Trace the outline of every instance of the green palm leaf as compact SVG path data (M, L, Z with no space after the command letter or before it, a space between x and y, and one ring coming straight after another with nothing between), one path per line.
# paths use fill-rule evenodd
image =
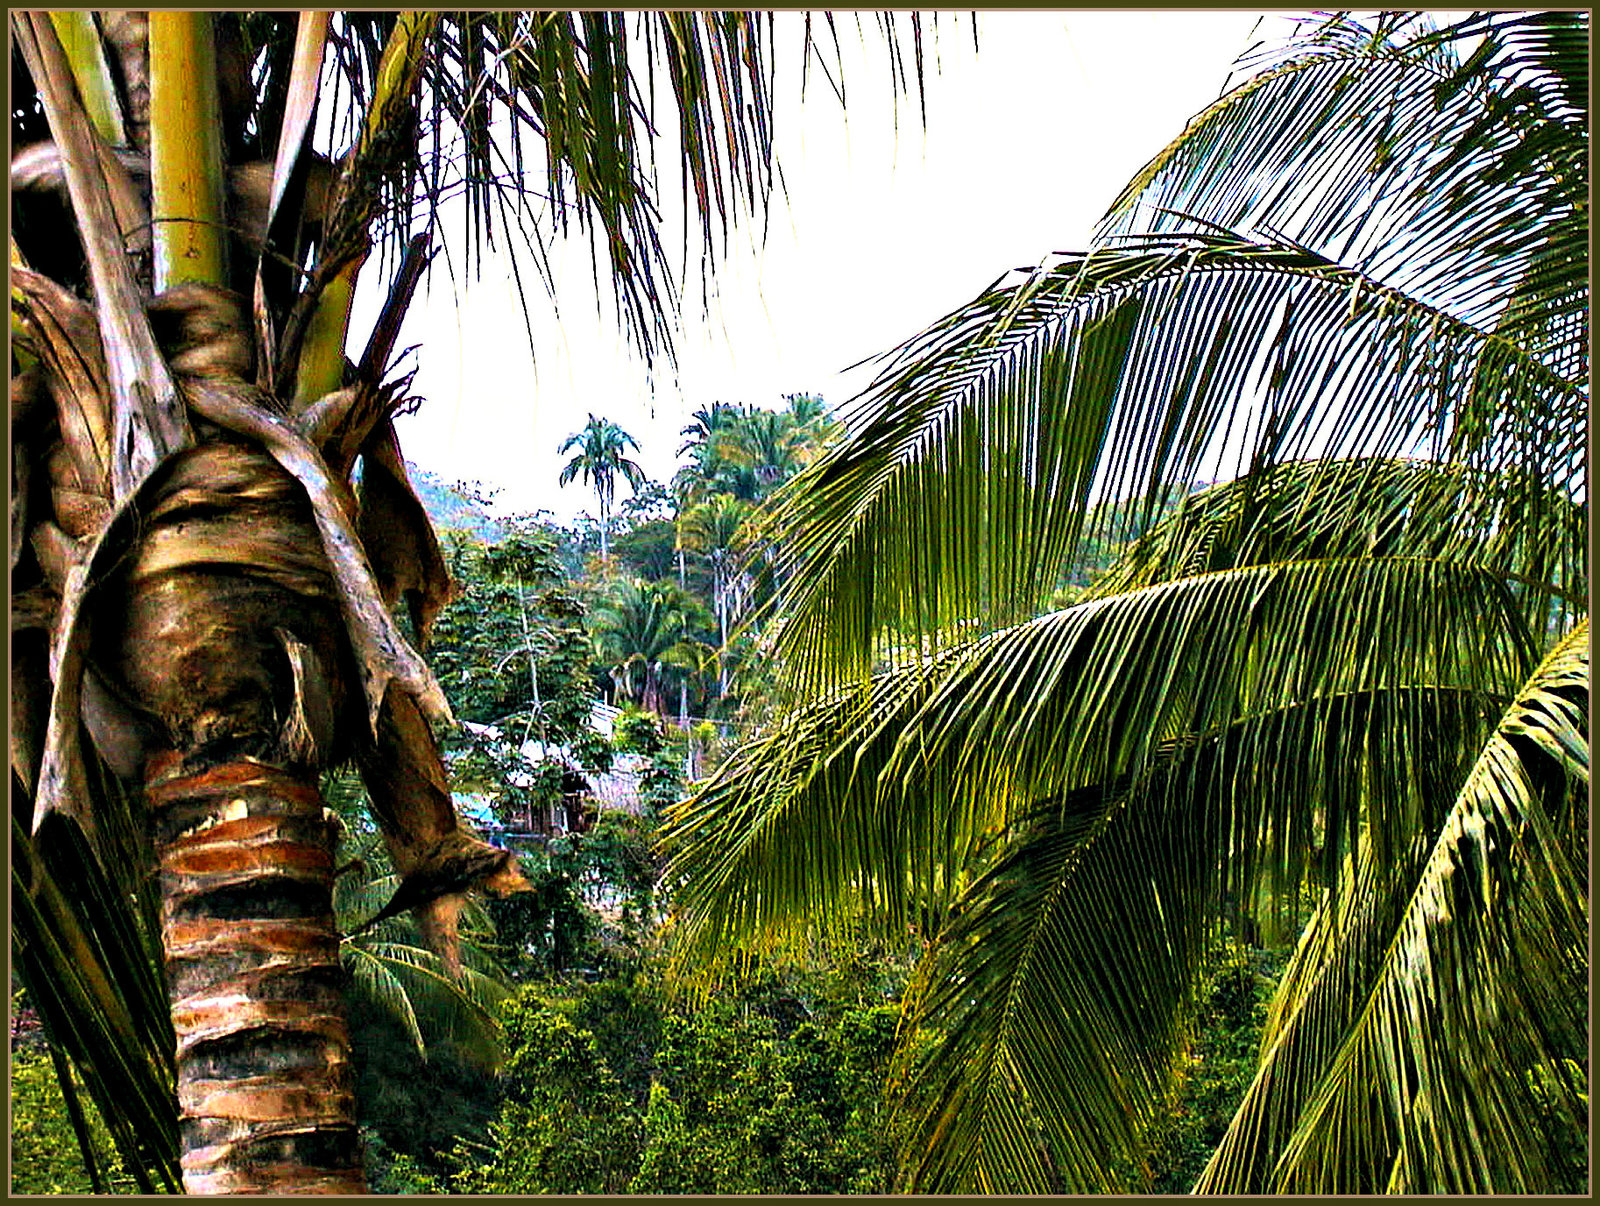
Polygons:
M143 1192L176 1191L179 1185L174 1042L152 929L129 907L122 878L111 874L72 819L54 814L33 834L12 810L12 944L18 970L42 1019L60 1072L62 1056L70 1061L107 1126L122 1163ZM93 1155L85 1148L85 1161L93 1169Z
M1457 690L1501 706L1535 657L1514 601L1501 583L1482 572L1418 558L1280 563L1204 574L1095 601L1008 629L922 665L883 673L864 691L847 690L790 716L782 727L743 750L701 792L672 813L665 831L683 951L715 964L745 940L782 942L813 927L840 925L866 904L891 931L919 918L933 927L985 835L1029 812L1034 802L1143 774L1167 742L1212 737L1247 717L1346 694L1414 687ZM1311 822L1297 789L1284 788L1259 836L1291 883L1311 847ZM1372 787L1378 841L1398 840L1410 817L1405 787L1379 782ZM1321 751L1326 740L1308 712L1285 747ZM1328 805L1328 834L1355 833L1360 811ZM1264 774L1295 775L1289 764Z
M1343 15L1248 61L1253 78L1212 105L1130 183L1103 222L1098 237L1222 228L1253 240L1287 241L1336 260L1474 325L1491 325L1554 226L1585 217L1587 128L1555 89L1530 84L1530 73L1553 61L1570 65L1572 57L1543 55L1529 25L1481 18L1437 31L1427 14L1383 14L1372 27ZM1457 48L1476 36L1483 40L1463 62ZM1572 284L1587 275L1576 264Z
M778 546L784 615L775 650L802 685L864 673L873 656L893 657L897 637L911 648L972 635L975 616L987 627L1029 615L1053 589L1081 536L1089 504L1108 499L1181 497L1201 473L1226 476L1306 457L1467 455L1481 472L1512 473L1575 487L1580 475L1585 390L1532 357L1505 351L1492 423L1475 416L1469 446L1460 448L1461 406L1492 336L1308 253L1194 236L1146 241L1067 260L1015 289L996 289L909 346L856 413L851 433L782 494L770 528L786 538Z
M1312 800L1328 819L1327 845L1337 850L1341 818L1363 809L1426 812L1430 796L1449 790L1461 768L1450 759L1463 733L1482 728L1477 705L1457 691L1365 691L1251 717L1209 741L1173 743L1144 774L1048 800L1003 835L999 855L963 895L922 972L912 1017L932 1034L909 1078L906 1099L915 1119L907 1150L910 1184L941 1191L1028 1192L1129 1189L1119 1171L1167 1100L1183 1026L1209 934L1229 901L1252 901L1254 875L1273 874L1271 847L1287 821L1282 799ZM1315 731L1321 736L1316 758L1276 766L1273 754ZM1361 784L1404 770L1409 776L1399 798L1365 799Z
M1382 17L1374 30L1340 17L1250 64L1261 71L1208 109L1130 185L1101 228L1097 249L1001 284L899 350L849 418L849 437L796 484L772 526L785 557L787 620L776 647L803 687L863 673L903 638L915 648L1026 617L1048 597L1082 533L1085 507L1098 501L1182 497L1197 477L1224 478L1293 458L1371 456L1467 459L1484 472L1519 471L1552 487L1579 488L1587 391L1587 126L1528 78L1574 71L1569 37L1553 55L1521 24L1491 22L1480 52L1460 63L1454 47L1484 24L1435 32L1424 18Z
M663 173L675 165L685 214L684 243L699 234L703 272L737 220L763 215L773 184L777 59L774 14L752 11L700 12L509 11L438 14L429 32L410 137L398 139L378 171L388 204L383 228L395 253L418 225L439 225L447 200L465 198L458 249L469 272L479 265L486 246L512 253L511 268L520 292L525 271L554 291L548 248L570 231L589 241L596 281L610 282L618 318L647 357L672 356L673 316L683 290L660 230L673 193ZM362 114L395 19L393 13L339 13L334 26L341 90ZM891 46L909 32L916 46L920 93L923 20L918 14L893 14L877 22ZM824 57L807 19L799 52L804 63ZM895 50L894 93L912 87ZM262 87L268 100L276 95L273 75ZM281 53L271 61L285 72Z
M1114 1189L1171 1084L1172 1062L1210 931L1231 909L1292 907L1305 885L1326 887L1274 1009L1268 1061L1231 1139L1228 1188L1505 1190L1554 1183L1551 1164L1511 1122L1536 1102L1571 1122L1585 1086L1574 1069L1587 898L1569 851L1583 814L1537 809L1569 800L1560 759L1588 763L1576 675L1496 735L1540 653L1587 613L1587 114L1573 83L1586 75L1586 18L1483 14L1440 30L1413 13L1319 19L1246 65L1257 73L1206 111L1132 183L1090 249L1005 281L897 350L847 418L847 435L778 497L760 555L780 585L770 643L789 684L789 711L668 820L680 955L718 967L865 913L893 933L915 926L931 943L907 1032L908 1186L951 1191ZM1075 560L1089 526L1137 539L1077 608L1033 618Z
M1554 648L1503 715L1463 783L1427 857L1387 889L1361 895L1315 967L1314 980L1295 986L1245 1101L1198 1187L1223 1192L1314 1192L1336 1185L1402 1192L1525 1192L1550 1182L1546 1138L1531 1121L1541 1113L1539 1094L1555 1094L1569 1118L1585 1116L1585 1088L1565 1068L1585 1048L1588 908L1582 794L1588 779L1588 625L1584 622Z
M1174 516L1138 539L1090 590L1090 597L1103 597L1200 572L1302 558L1386 556L1431 558L1479 568L1502 579L1523 602L1529 632L1542 632L1550 621L1552 606L1561 608L1560 629L1568 628L1587 596L1587 514L1567 492L1546 488L1521 474L1491 475L1430 461L1366 458L1291 463L1198 492L1181 502Z

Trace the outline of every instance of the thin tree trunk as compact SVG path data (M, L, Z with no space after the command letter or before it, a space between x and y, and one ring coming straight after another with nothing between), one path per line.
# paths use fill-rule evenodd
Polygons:
M718 690L719 698L725 698L727 693L727 679L724 659L727 645L726 600L726 584L724 580L724 569L718 565L714 588L716 599L719 628L719 645L717 653L718 681Z

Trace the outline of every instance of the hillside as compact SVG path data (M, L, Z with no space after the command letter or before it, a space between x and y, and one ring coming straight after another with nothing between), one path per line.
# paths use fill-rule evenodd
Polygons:
M503 525L490 516L479 504L466 496L456 487L446 483L437 476L408 460L405 465L413 487L441 537L446 531L458 531L489 542L499 541L506 535Z

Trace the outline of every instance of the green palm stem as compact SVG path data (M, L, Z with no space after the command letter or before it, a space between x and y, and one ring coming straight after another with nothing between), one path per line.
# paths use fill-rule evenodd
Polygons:
M111 145L125 145L128 141L109 70L92 13L86 10L50 11L49 16L55 29L90 120L97 133Z
M295 372L295 403L297 410L341 387L349 322L357 280L367 254L364 230L363 245L324 285L308 324ZM361 162L389 126L396 106L407 102L418 82L428 38L438 21L438 13L410 12L401 14L385 48L374 85L373 100L364 121L362 136L346 165Z
M151 110L151 179L155 250L156 291L191 282L225 285L227 278L227 243L224 216L224 180L213 18L209 12L156 11L150 14Z

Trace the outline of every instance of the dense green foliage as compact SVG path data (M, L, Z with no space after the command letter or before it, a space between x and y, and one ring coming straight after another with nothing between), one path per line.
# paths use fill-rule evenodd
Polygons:
M395 883L360 809L346 809L340 896L361 1104L375 1188L404 1193L887 1193L912 1187L1013 1191L1581 1188L1586 1184L1587 756L1586 504L1573 418L1587 403L1587 369L1577 347L1587 126L1574 104L1576 21L1527 14L1435 35L1402 16L1313 27L1150 164L1087 252L995 289L901 350L845 438L817 397L789 396L784 410L714 403L695 412L670 489L642 479L626 432L597 415L563 446L599 496L600 522L497 521L446 547L460 593L438 616L429 657L465 730L445 737L455 787L484 796L532 887L467 911L463 976L449 980L404 916L361 931ZM13 1153L38 1193L87 1187L47 1060L13 1053ZM636 810L593 809L583 781L625 760L639 770ZM1234 422L1244 429L1235 478L1204 483ZM792 708L750 742L735 735L769 702ZM624 706L609 740L590 728L599 698ZM732 762L686 803L690 782L725 750ZM1363 168L1325 177L1308 171L1352 150ZM571 801L570 833L541 821ZM662 821L678 859L663 882ZM912 946L887 957L864 934Z
M1587 1081L1569 1074L1588 1044L1588 814L1588 16L1544 13L1320 15L1246 57L1231 87L1128 184L1084 249L1010 275L886 356L841 439L770 501L762 532L781 711L666 823L681 962L699 969L867 926L930 943L905 1032L929 1037L910 1070L903 1186L946 1193L1125 1190L1177 1081L1221 926L1304 925L1247 1088L1194 1186L1204 1192L1521 1192L1573 1188L1574 1159L1523 1120L1587 1115Z
M572 991L527 988L505 1011L510 1053L503 1080L505 1103L492 1129L492 1153L462 1145L454 1154L461 1167L448 1181L452 1191L482 1193L858 1193L887 1191L893 1179L893 1152L883 1091L893 1053L898 1009L887 1000L817 999L772 977L698 1006L670 1002L647 974Z
M12 1194L88 1194L95 1191L69 1118L54 1065L45 1051L12 1048L10 1063L10 1161ZM92 1146L101 1169L118 1169L110 1138L92 1107L87 1105ZM105 1188L113 1192L138 1192L132 1178L113 1171Z

